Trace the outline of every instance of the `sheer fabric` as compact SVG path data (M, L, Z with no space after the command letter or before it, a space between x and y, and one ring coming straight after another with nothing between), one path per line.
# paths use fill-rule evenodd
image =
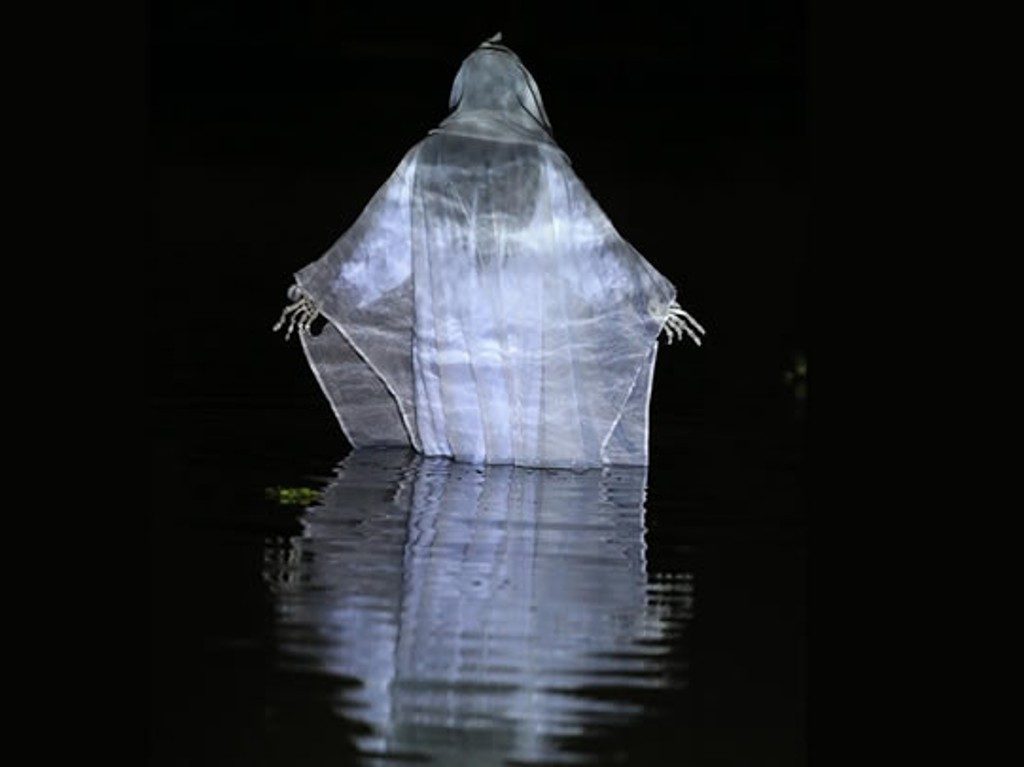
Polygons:
M296 293L312 315L322 314L328 322L317 336L301 320L299 334L309 362L352 445L406 445L425 454L470 462L565 467L647 463L650 395L660 330L683 329L699 343L675 301L676 288L622 238L573 171L567 156L555 143L536 83L514 53L497 43L497 36L479 47L464 61L451 90L452 115L409 150L351 227L320 258L296 272Z

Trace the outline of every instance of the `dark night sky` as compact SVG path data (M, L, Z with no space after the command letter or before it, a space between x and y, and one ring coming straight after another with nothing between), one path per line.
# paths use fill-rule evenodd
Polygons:
M596 5L512 2L469 9L415 3L399 10L391 3L191 1L151 2L148 89L151 277L148 388L157 398L319 398L319 392L296 345L270 333L294 271L316 258L351 224L409 147L446 116L450 84L464 56L499 29L537 80L559 144L569 153L577 173L624 236L680 289L680 300L708 330L705 347L662 347L655 387L654 409L671 407L669 388L697 407L769 400L780 392L784 367L807 340L801 320L808 249L808 147L804 7L794 0L722 0L622 6L605 12Z

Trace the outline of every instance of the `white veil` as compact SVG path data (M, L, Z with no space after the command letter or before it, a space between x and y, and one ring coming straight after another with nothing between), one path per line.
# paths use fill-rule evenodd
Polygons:
M556 145L538 87L517 56L492 37L462 62L450 94L455 111L410 150L354 223L319 259L295 273L300 335L310 363L352 445L407 445L424 453L467 461L531 466L582 467L616 463L642 465L648 462L649 404L659 332L698 337L684 319L703 332L675 302L676 288L621 236L571 168L567 155ZM309 332L309 320L319 312L329 321L318 337Z

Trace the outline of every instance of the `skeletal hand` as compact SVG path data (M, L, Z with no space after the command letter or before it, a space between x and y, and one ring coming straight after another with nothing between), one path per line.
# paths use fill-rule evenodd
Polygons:
M278 322L272 327L275 333L289 320L288 328L284 339L288 341L293 331L297 326L300 332L304 331L309 333L312 323L320 313L315 303L296 286L292 286L288 292L289 298L296 299L293 303L285 307Z
M684 331L699 347L702 342L700 337L693 331L695 330L702 335L706 332L695 319L684 310L676 301L672 301L668 308L669 314L665 321L664 328L668 344L671 345L674 339L683 337Z

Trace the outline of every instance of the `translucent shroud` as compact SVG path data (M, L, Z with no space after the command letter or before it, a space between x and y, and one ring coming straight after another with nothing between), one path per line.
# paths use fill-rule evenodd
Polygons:
M307 357L352 445L405 445L429 455L477 463L504 463L541 467L585 467L606 464L647 465L650 394L659 333L676 296L676 288L619 235L554 141L536 84L513 52L486 42L464 61L452 89L453 114L409 151L353 224L322 257L296 273L296 282L330 322L318 336L300 333Z

